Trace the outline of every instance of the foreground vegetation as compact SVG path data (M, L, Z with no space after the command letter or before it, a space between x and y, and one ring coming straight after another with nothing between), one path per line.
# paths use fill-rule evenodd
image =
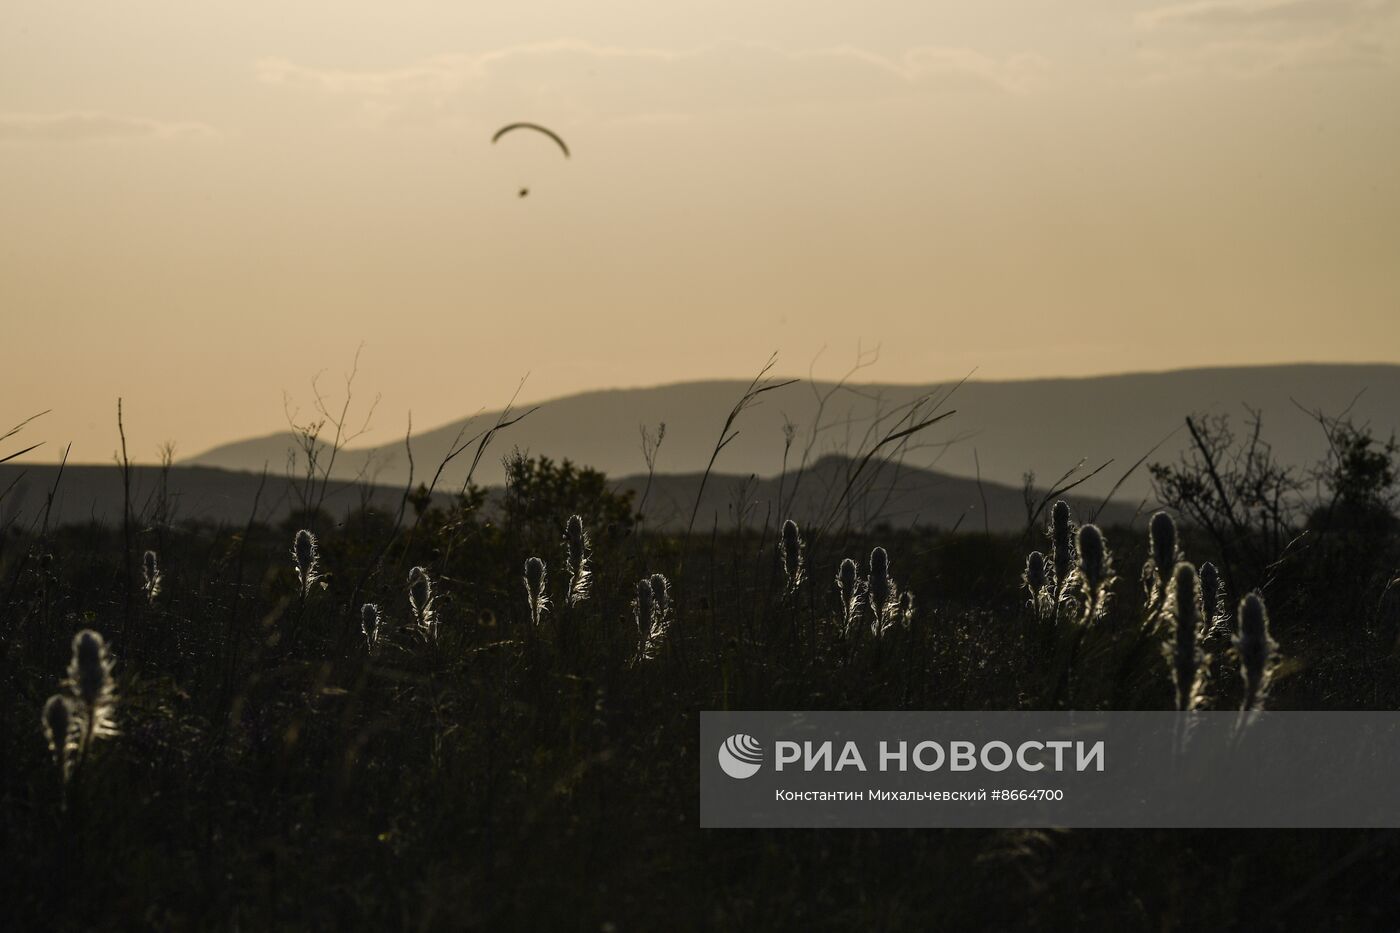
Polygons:
M407 518L362 511L340 521L314 510L281 527L212 528L137 519L128 527L9 531L0 558L0 757L0 833L6 856L0 891L10 929L313 929L1046 928L1111 922L1117 928L1393 928L1400 919L1400 852L1393 832L699 831L697 720L700 709L840 709L1239 708L1400 708L1392 449L1366 442L1329 492L1329 509L1288 517L1282 529L1202 499L1187 464L1158 469L1159 482L1191 524L1104 530L1108 550L1096 557L1088 528L1034 529L1027 536L759 527L733 533L651 534L594 473L519 458L501 507L489 510L471 489L445 510L423 496ZM1272 628L1255 682L1234 606L1256 588L1264 591ZM1172 585L1182 560L1218 565L1225 597L1213 611L1198 586L1187 610ZM1210 514L1242 516L1221 548ZM1182 613L1195 615L1183 648Z

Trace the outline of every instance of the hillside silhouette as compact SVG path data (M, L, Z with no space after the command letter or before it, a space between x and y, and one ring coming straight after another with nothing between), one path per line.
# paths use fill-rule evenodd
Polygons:
M711 475L699 504L697 523L706 528L775 525L780 514L794 516L806 523L830 521L833 526L863 529L886 525L893 528L928 527L1014 533L1026 526L1023 489L987 482L982 483L937 472L892 464L870 465L842 500L842 493L857 464L844 458L826 457L798 477L795 473L767 478L720 472ZM171 521L242 526L255 511L259 522L279 523L299 509L298 482L281 473L258 474L205 467L175 466L163 477L159 467L136 466L132 472L132 507L138 519L157 508L163 486ZM64 471L50 516L51 526L92 522L110 526L121 522L124 484L117 466L69 466ZM644 505L646 527L674 532L685 529L700 488L701 474L654 475L634 474L608 482L615 491L632 492L634 505ZM54 487L58 467L0 465L0 489L15 484L0 513L0 525L27 528L42 522L48 491ZM403 503L404 487L341 481L329 484L324 509L337 520L362 507L393 516ZM1128 524L1140 511L1132 504L1112 503L1069 495L1077 515L1097 515L1104 524ZM493 508L503 490L498 486L488 488L486 508ZM440 489L434 496L435 505L447 505L451 496Z
M1078 490L1102 498L1130 465L1161 443L1151 460L1170 461L1189 441L1182 422L1192 412L1231 413L1241 424L1252 408L1262 413L1265 435L1282 463L1313 463L1327 443L1308 411L1321 409L1334 415L1350 407L1352 417L1384 435L1400 426L1400 365L1299 364L1274 366L1213 368L1079 378L902 385L863 383L835 390L832 382L803 382L769 394L738 421L739 436L724 451L715 468L736 475L778 476L784 469L784 427L789 421L797 428L786 466L793 467L810 444L809 465L827 454L853 454L875 418L922 396L933 396L958 413L922 436L926 446L911 452L905 462L964 478L980 474L985 481L1019 487L1027 470L1049 483L1083 459L1090 468L1111 459L1114 464ZM611 477L625 477L644 470L638 426L666 423L666 437L655 466L659 474L683 474L705 469L725 415L748 384L741 380L715 380L645 388L590 391L546 401L499 441L539 455L597 468ZM374 434L387 442L341 452L334 475L348 479L363 475L390 486L404 483L408 472L401 427L380 413ZM185 464L247 471L282 470L295 440L288 432L224 444L188 459ZM499 412L491 411L415 435L412 443L419 472L431 471L465 428L467 436L492 424ZM1148 473L1140 469L1123 482L1118 498L1135 503L1151 495ZM503 480L498 457L487 457L476 478L488 486ZM467 467L453 463L443 475L448 486L461 482ZM820 395L831 393L813 441Z

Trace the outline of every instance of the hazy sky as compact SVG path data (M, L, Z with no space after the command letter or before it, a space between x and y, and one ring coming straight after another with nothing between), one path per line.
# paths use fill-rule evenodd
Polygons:
M424 428L503 402L527 371L526 398L542 398L587 388L749 374L775 349L786 371L800 375L824 345L819 375L836 375L861 343L883 347L870 379L930 382L959 376L1014 377L1296 360L1400 361L1400 8L1395 0L1205 0L1175 4L1095 0L630 1L620 2L253 2L7 0L0 8L0 422L55 409L25 434L51 459L72 439L76 461L107 460L115 446L114 400L125 395L132 454L145 460L168 438L184 453L283 426L283 389L303 400L313 372L340 373L363 341L362 386L384 396L370 441L401 435L407 411ZM573 145L568 162L542 137L517 133L492 147L490 133L512 120L547 122Z

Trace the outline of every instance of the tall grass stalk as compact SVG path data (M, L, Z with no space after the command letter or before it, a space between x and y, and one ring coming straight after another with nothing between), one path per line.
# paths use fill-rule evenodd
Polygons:
M1244 690L1241 712L1249 712L1263 709L1271 682L1277 656L1278 645L1270 635L1268 613L1262 596L1254 591L1243 598L1238 609L1239 631L1233 643L1239 661Z
M1200 699L1204 661L1198 642L1201 624L1200 593L1196 570L1188 563L1183 562L1178 564L1172 578L1168 600L1173 629L1168 654L1175 688L1176 708L1180 711L1189 711L1195 708Z
M539 627L543 613L549 608L549 600L546 592L547 574L545 564L540 558L532 556L525 561L524 574L524 582L532 626Z

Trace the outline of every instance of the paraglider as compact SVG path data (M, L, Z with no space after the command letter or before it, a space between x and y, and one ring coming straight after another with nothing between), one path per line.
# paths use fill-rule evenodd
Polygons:
M552 139L559 147L567 159L572 154L563 139L551 130L537 124L525 122L510 123L498 130L492 137L493 144L512 131L524 129L534 130Z
M523 122L517 122L501 127L492 137L492 143L494 144L507 134L517 130L531 130L549 138L559 147L566 159L571 157L570 151L563 139L551 130L538 124ZM530 195L530 188L526 186L520 186L517 192L517 198L523 199Z

